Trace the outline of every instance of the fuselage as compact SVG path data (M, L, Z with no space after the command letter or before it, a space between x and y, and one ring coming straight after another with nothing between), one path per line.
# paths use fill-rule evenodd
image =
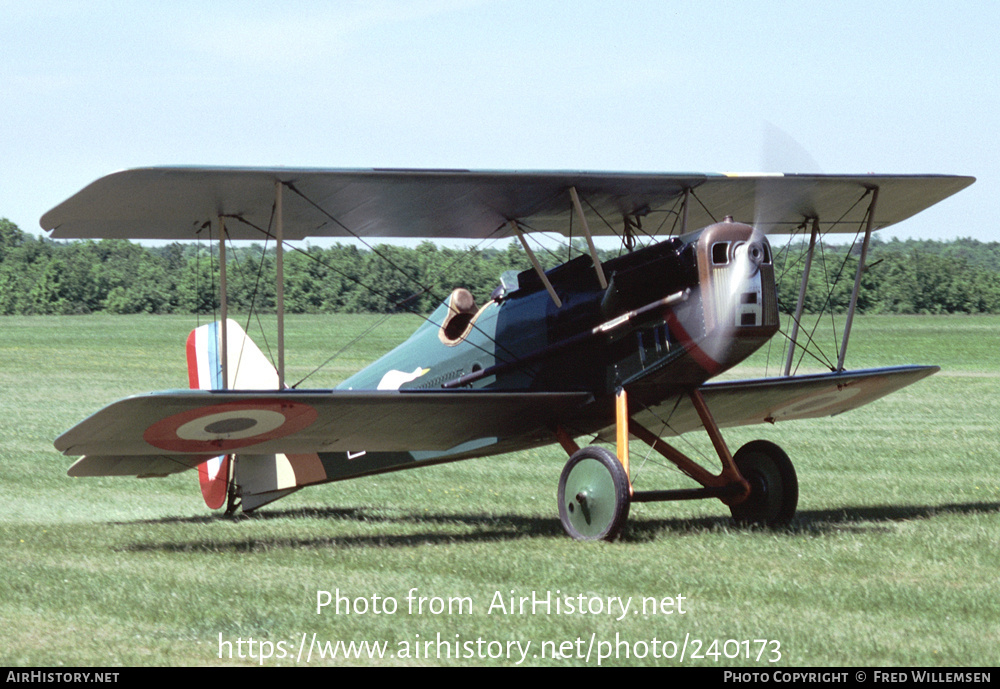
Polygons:
M506 279L486 304L477 309L467 291L457 288L404 343L339 386L355 389L438 389L445 388L553 391L585 390L604 398L622 387L653 403L681 389L696 386L745 359L777 332L778 318L773 266L767 240L745 224L726 221L640 249L602 263L609 286L602 288L590 257L583 255L545 273L562 304L557 306L537 274L530 270Z
M697 386L748 357L777 331L778 319L773 267L768 243L749 226L727 221L638 250L602 263L608 286L602 289L590 256L582 256L549 271L545 274L560 302L558 306L539 276L533 270L506 276L487 303L477 308L469 291L458 287L406 341L338 386L342 389L420 391L456 389L489 391L586 392L590 401L573 410L558 429L539 418L541 430L507 436L477 438L442 451L320 452L323 482L527 449L553 443L558 435L576 437L598 433L615 423L615 391L625 389L633 403L650 406Z

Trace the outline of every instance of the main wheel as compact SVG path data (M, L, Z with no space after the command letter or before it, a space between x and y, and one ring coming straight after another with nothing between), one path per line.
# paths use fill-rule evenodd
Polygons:
M569 535L578 540L613 540L619 535L628 518L630 503L629 479L621 463L615 455L601 447L589 446L575 452L565 466L559 481L558 496L560 518L564 528Z
M738 524L778 527L787 525L793 517L796 509L798 496L798 483L794 468L786 453L778 446L768 441L757 440L748 443L739 449L733 458L737 468L750 485L751 489L750 495L743 501L730 507L733 518Z

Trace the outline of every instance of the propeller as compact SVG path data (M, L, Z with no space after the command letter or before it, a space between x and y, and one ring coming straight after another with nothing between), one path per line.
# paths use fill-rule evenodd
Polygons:
M702 348L709 357L719 364L725 364L736 341L736 331L743 325L761 325L763 309L763 293L761 275L761 266L768 254L765 245L764 231L756 227L733 223L733 233L749 230L745 237L732 241L728 248L728 261L723 268L712 270L713 289L703 293L703 298L715 300L716 328L710 332Z
M777 184L777 177L773 180L764 177L756 180L754 194L754 217L749 238L735 243L730 249L727 284L721 298L717 297L718 330L706 344L705 351L717 362L723 362L735 342L737 329L744 325L760 325L763 312L763 299L760 267L770 254L765 236L781 222L799 214L804 220L810 214L808 208L808 181L803 179L803 184L796 193L789 194L787 184ZM809 154L789 136L771 123L764 122L764 163L767 170L795 170L799 173L815 173L819 167ZM748 314L754 314L751 324L744 320Z

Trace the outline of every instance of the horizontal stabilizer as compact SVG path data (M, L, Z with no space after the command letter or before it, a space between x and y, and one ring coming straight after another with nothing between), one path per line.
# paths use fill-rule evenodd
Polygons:
M171 456L162 454L142 457L121 455L116 456L104 455L82 457L73 464L68 471L68 475L74 477L119 476L133 476L141 478L161 477L191 469L211 458L203 455L179 455Z

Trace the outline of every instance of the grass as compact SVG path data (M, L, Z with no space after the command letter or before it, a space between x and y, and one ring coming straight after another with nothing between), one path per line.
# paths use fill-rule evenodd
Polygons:
M556 484L565 459L558 447L311 488L278 502L254 518L229 520L205 511L192 472L163 479L69 479L65 473L70 461L53 450L52 439L89 413L124 395L186 385L183 342L194 323L187 317L4 318L0 443L0 533L5 553L0 569L0 664L12 666L250 665L248 639L294 655L302 639L387 642L392 658L322 661L327 664L390 665L514 665L506 657L507 641L531 642L526 665L596 665L597 642L627 641L630 656L601 660L605 665L811 666L870 665L995 666L1000 635L997 589L1000 483L992 466L1000 452L996 423L1000 415L1000 318L866 317L857 319L848 360L850 368L920 362L942 365L941 373L863 409L831 419L728 431L731 448L759 436L780 443L795 462L800 482L799 511L790 529L777 531L735 529L719 501L634 505L624 537L614 544L579 544L563 536L555 505ZM486 613L497 596L509 599L511 592L598 600L684 597L685 614L518 614ZM296 381L374 322L366 316L290 317L287 329L289 380ZM416 322L396 317L307 381L310 387L329 387L404 338ZM352 599L395 599L396 613L316 611L317 590ZM432 614L434 599L471 598L472 613ZM645 466L646 487L684 485L673 473ZM557 660L540 657L542 642L569 642L574 656ZM427 599L422 615L408 611L406 596L411 589ZM779 641L781 658L775 664L770 644L758 662L759 639ZM489 641L503 642L503 658L454 658L455 652L489 655L500 648ZM453 657L434 658L439 633ZM753 372L766 366L762 353L744 369ZM696 451L708 454L705 440L691 436ZM295 665L295 658L273 658L264 664ZM432 641L430 659L416 642ZM725 658L741 640L740 658ZM699 639L704 658L690 657ZM633 465L646 452L633 447Z

